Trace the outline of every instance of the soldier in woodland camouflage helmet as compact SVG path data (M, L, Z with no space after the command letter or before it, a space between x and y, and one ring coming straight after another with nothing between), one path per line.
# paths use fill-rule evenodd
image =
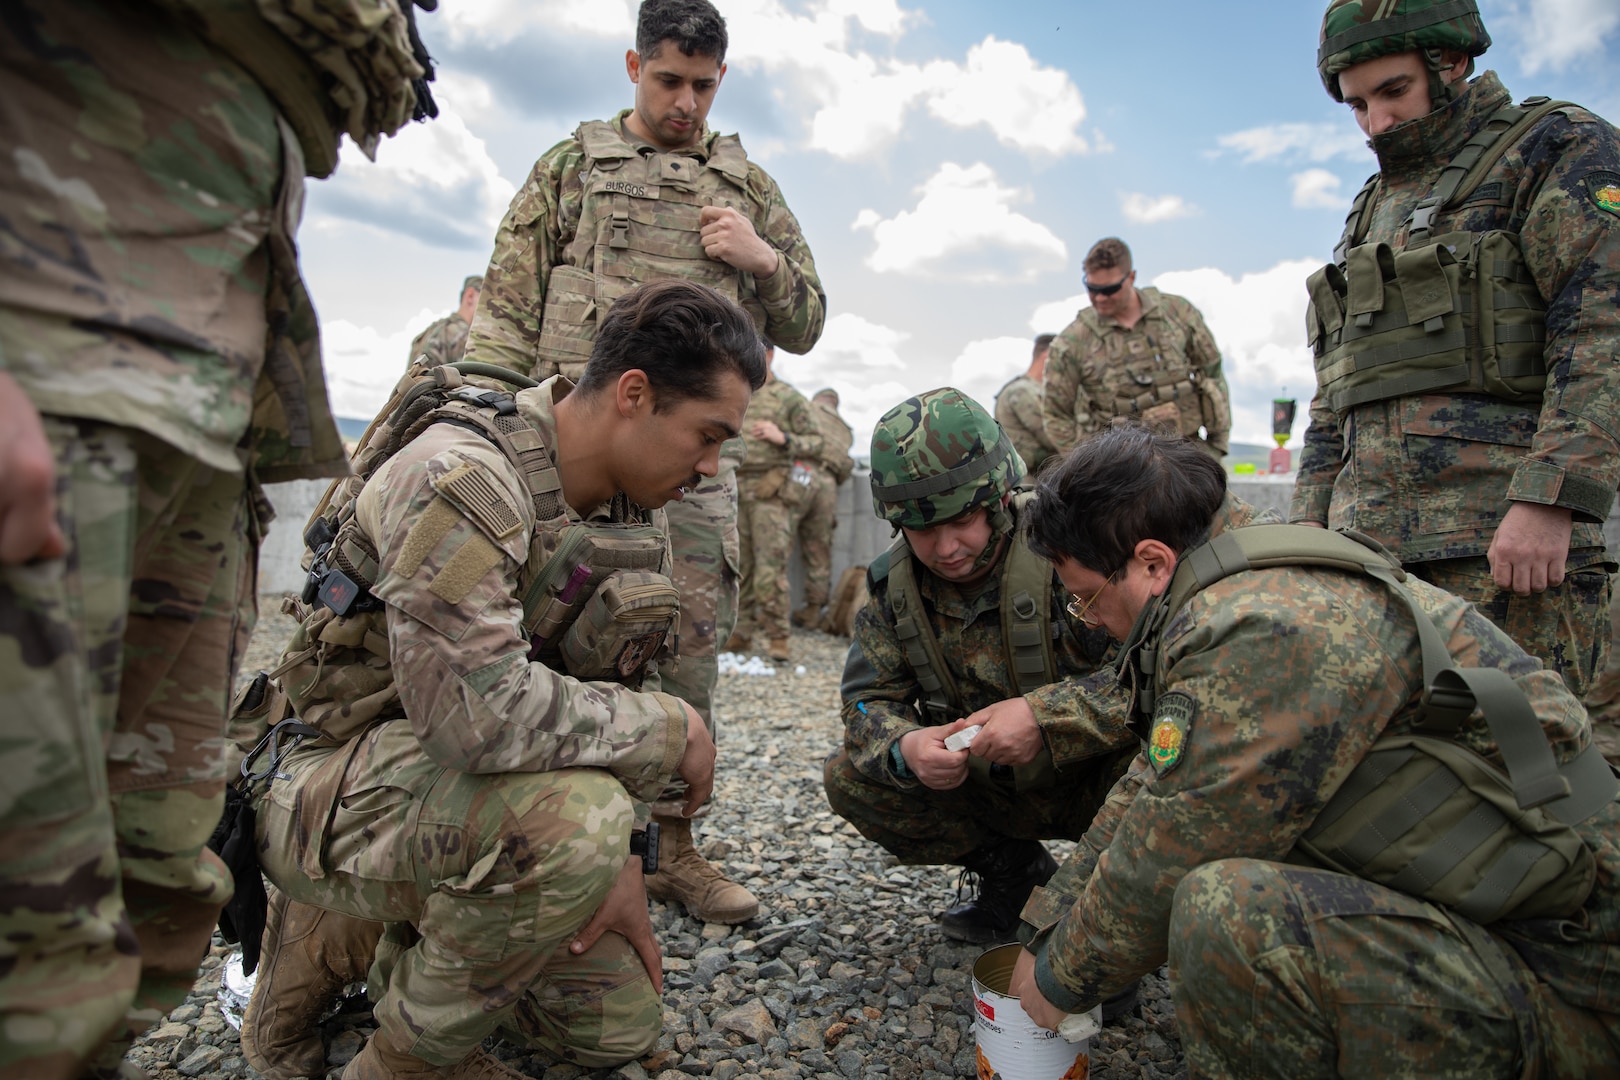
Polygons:
M1468 79L1491 42L1473 0L1334 0L1324 14L1316 62L1327 92L1349 106L1379 160L1380 170L1357 195L1332 263L1310 277L1308 326L1318 379L1290 515L1293 521L1364 532L1398 555L1407 570L1469 600L1529 652L1560 673L1577 696L1588 693L1609 645L1610 564L1601 532L1620 482L1620 320L1620 132L1600 117L1569 103L1532 98L1517 106L1493 71Z
M1017 529L1022 461L988 411L956 389L942 388L907 400L885 413L874 431L871 448L873 504L901 535L868 569L869 604L858 613L842 684L845 742L825 763L825 789L833 809L904 863L957 865L978 876L978 894L943 913L942 930L952 938L979 943L1008 939L1021 904L1056 867L1041 840L1080 835L1135 748L1128 729L1076 723L1076 677L1094 673L1108 652L1102 636L1064 613L1066 597L1050 566L1029 552ZM977 758L944 745L945 738L974 724L983 726L973 742Z

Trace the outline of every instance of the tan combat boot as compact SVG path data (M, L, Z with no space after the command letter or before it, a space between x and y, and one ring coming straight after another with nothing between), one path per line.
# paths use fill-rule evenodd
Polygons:
M746 653L751 647L751 639L749 635L740 631L734 631L730 636L721 651L733 653Z
M460 1062L446 1066L435 1065L395 1047L380 1028L370 1038L357 1056L350 1061L342 1074L342 1080L394 1080L401 1077L440 1078L447 1080L526 1080L525 1075L506 1066L480 1048L476 1048Z
M821 605L813 605L808 603L791 614L791 621L793 625L801 628L812 629L818 627L821 616Z
M789 641L788 637L774 637L769 640L768 653L771 659L777 661L787 661L791 658Z
M323 1077L326 1073L326 1054L319 1025L322 1015L336 1002L347 984L364 980L384 924L362 920L297 902L272 887L253 994L243 1017L240 1039L244 1058L267 1080L292 1080L299 1077Z
M660 829L658 872L644 878L648 896L653 899L681 901L689 914L703 921L732 924L744 922L758 914L759 902L745 887L728 879L696 851L693 845L690 820L677 817L656 816Z

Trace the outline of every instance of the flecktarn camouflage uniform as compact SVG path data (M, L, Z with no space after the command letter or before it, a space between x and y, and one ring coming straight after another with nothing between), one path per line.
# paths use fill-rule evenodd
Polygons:
M812 497L813 465L819 460L823 444L822 429L811 404L789 384L772 376L764 387L752 396L743 424L746 458L738 473L741 582L737 636L747 640L757 631L776 647L778 642L785 648L789 633L790 599L788 569L795 522L806 501ZM758 421L773 421L787 438L782 447L751 434L751 425Z
M927 621L957 695L949 714L927 707L923 676L908 655L917 647L901 637L891 565L896 549L879 556L868 569L869 603L858 613L841 687L844 744L827 758L823 783L832 808L905 864L963 864L983 876L981 893L1022 889L1007 913L1009 925L1026 892L1054 866L1039 840L1080 836L1135 750L1135 738L1124 724L1092 724L1079 681L1097 671L1109 652L1107 635L1071 620L1063 610L1068 597L1054 571L1041 562L1039 579L1050 594L1050 620L1037 631L1052 642L1054 681L1022 692L1011 666L1001 609L1010 603L1008 569L1023 541L1012 507L1003 505L1022 476L1022 463L986 410L958 391L947 387L905 401L884 415L874 432L872 450L874 501L883 517L905 528L926 529L981 510L996 521L986 552L989 575L968 585L947 582L910 557L918 598L906 601L906 618ZM939 725L1018 695L1026 699L1044 736L1044 749L1026 773L972 758L967 782L952 790L929 789L905 766L898 740L916 727ZM966 939L997 922L994 912L967 905L946 914L946 933ZM877 493L890 487L934 481L942 490L890 502ZM982 463L1004 454L986 473Z
M249 5L216 23L226 4L57 2L10 4L0 38L0 140L10 167L0 181L0 362L42 414L56 456L58 516L69 547L63 558L0 569L0 706L8 775L0 801L0 889L8 898L0 970L0 1075L35 1078L114 1074L131 1039L185 999L232 880L205 844L221 811L225 764L224 715L238 658L255 619L256 544L270 513L252 481L337 475L347 467L326 399L314 313L299 277L294 243L306 173L330 173L343 131L370 145L411 117L416 66L398 7L380 4L364 26L329 22L354 36L318 58L283 4ZM328 61L372 78L341 111L319 86ZM377 62L350 63L349 45ZM268 62L249 75L248 53Z
M1142 316L1130 329L1085 307L1051 344L1043 381L1042 405L1046 439L1062 453L1086 436L1118 422L1135 419L1203 440L1218 457L1229 448L1230 397L1218 348L1198 309L1184 298L1150 287L1140 289Z
M1609 1076L1620 1066L1620 1045L1613 1040L1620 1000L1612 975L1620 956L1620 807L1616 801L1576 828L1597 859L1596 886L1572 920L1501 920L1483 928L1451 910L1357 877L1287 864L1292 849L1379 735L1408 732L1418 719L1424 662L1411 614L1388 586L1335 569L1285 566L1237 573L1199 591L1164 629L1151 746L1148 740L1071 858L1025 908L1021 938L1036 952L1036 981L1052 1005L1082 1011L1167 960L1189 1067L1200 1076L1467 1075ZM1407 585L1459 666L1500 669L1523 690L1562 764L1587 746L1591 733L1584 711L1562 682L1464 601L1409 577ZM1095 687L1084 703L1099 723L1130 717L1133 697L1123 681ZM1468 749L1501 763L1493 736L1476 711L1457 737ZM1237 523L1231 499L1212 525L1216 536Z
M374 642L364 619L326 622L315 644L295 636L285 684L300 714L325 726L364 728L338 746L317 743L296 749L258 803L261 855L267 876L295 901L390 925L369 976L379 1031L391 1046L439 1066L458 1063L496 1030L588 1066L621 1063L650 1048L662 1027L661 1007L642 962L622 936L610 933L579 957L567 945L600 904L626 861L635 800L651 800L667 785L685 748L686 712L672 696L604 682L583 682L527 658L531 644L520 632L519 575L534 549L535 511L522 476L506 457L482 437L450 424L435 424L394 456L366 483L355 518L378 554L379 579L372 592L386 605L386 642ZM480 475L521 528L494 536L486 517L442 512L445 479L466 466ZM557 378L518 395L519 406L547 447L555 447L554 402L569 386ZM373 656L333 677L315 653L321 642ZM623 512L621 497L595 512L602 518ZM397 698L375 691L392 681Z
M691 149L664 153L636 139L623 126L627 109L607 123L590 122L541 157L512 202L498 232L468 344L467 358L493 362L541 379L558 372L574 376L587 355L592 324L634 282L675 275L708 284L743 304L767 338L789 353L805 353L817 342L825 320L825 296L808 246L776 183L757 165L747 160L737 139L705 131ZM666 687L693 705L713 728L711 701L718 675L716 646L730 634L738 588L737 499L733 468L723 468L719 475L668 508L677 584L683 596L678 660L662 670ZM778 272L761 281L707 257L698 236L697 216L702 203L733 206L751 220L758 235L780 253ZM587 159L627 163L616 168L646 169L649 182L610 189L614 177L593 175L591 191L583 180ZM607 226L622 198L628 247L608 249ZM613 257L613 265L598 267L599 247ZM655 223L651 242L644 242L641 226ZM698 180L691 179L692 164L705 165ZM568 324L569 330L547 329L548 321Z
M1620 372L1614 361L1620 346L1620 136L1612 125L1579 106L1563 106L1542 117L1501 157L1460 205L1435 214L1430 235L1449 244L1448 234L1502 230L1513 235L1523 258L1511 284L1533 286L1536 306L1545 305L1544 340L1545 387L1532 401L1446 388L1357 404L1336 412L1319 389L1311 409L1290 518L1365 532L1396 553L1408 569L1473 603L1524 648L1563 675L1576 694L1584 695L1601 665L1609 634L1609 571L1600 526L1609 513L1620 478ZM1411 234L1408 219L1462 147L1512 100L1495 73L1487 71L1433 112L1371 138L1380 165L1379 184L1363 212L1365 244L1403 245ZM1486 556L1497 528L1514 501L1570 509L1574 523L1563 584L1523 597L1495 586ZM1469 12L1422 31L1435 36L1389 43L1376 39L1322 60L1324 79L1336 93L1340 65L1423 44L1480 53L1490 43L1476 14ZM1372 15L1350 0L1328 11L1332 33L1359 27ZM1433 6L1423 0L1406 0L1391 16L1421 15Z
M793 625L808 627L818 626L822 609L828 604L831 586L832 545L837 523L838 488L853 472L854 463L849 453L853 437L852 429L838 412L836 393L829 390L816 393L810 403L822 436L822 448L811 468L812 474L807 498L801 503L795 526L804 569L804 603L792 616Z

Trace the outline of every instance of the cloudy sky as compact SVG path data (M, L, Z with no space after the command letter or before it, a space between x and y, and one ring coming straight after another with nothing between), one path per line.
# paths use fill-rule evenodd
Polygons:
M1155 5L1029 0L999 4L961 0L716 0L730 27L728 70L709 120L715 130L740 133L746 148L778 181L812 248L829 299L826 331L812 354L779 357L778 372L805 392L836 386L863 450L872 422L900 398L940 385L955 384L985 402L1027 363L1032 334L1063 329L1083 302L1080 261L1094 240L1116 234L1132 245L1140 281L1186 296L1201 308L1222 349L1235 400L1234 441L1269 442L1271 398L1299 397L1301 421L1314 383L1303 337L1304 277L1331 254L1349 199L1375 166L1349 111L1324 93L1313 66L1323 0L1173 0ZM441 65L435 91L442 115L383 144L373 165L347 144L336 176L312 185L301 240L304 266L322 321L334 403L342 416L369 417L403 367L412 335L454 306L461 277L484 270L499 217L536 158L586 119L609 117L633 101L622 57L633 40L634 0L442 0L439 12L418 15L422 35ZM1515 96L1550 93L1620 121L1620 3L1615 0L1479 0L1495 44L1480 66L1496 69Z

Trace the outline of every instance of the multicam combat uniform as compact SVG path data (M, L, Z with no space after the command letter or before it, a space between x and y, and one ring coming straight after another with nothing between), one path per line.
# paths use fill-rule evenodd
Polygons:
M823 449L822 429L812 405L789 384L772 376L750 401L742 427L747 456L738 474L741 587L737 635L749 639L756 631L772 642L785 643L789 635L791 599L788 572L795 519L812 495L813 467ZM752 425L759 421L773 421L787 438L782 447L752 434Z
M419 357L426 355L428 360L424 367L433 367L461 360L466 349L470 325L457 311L451 313L433 323L413 339L407 364L414 364Z
M1020 374L1001 388L997 393L994 405L994 416L1025 463L1032 477L1047 459L1060 451L1047 434L1044 416L1043 385L1025 374Z
M1201 436L1211 451L1221 456L1229 449L1230 399L1218 349L1198 309L1185 299L1150 287L1139 289L1143 316L1129 329L1087 307L1057 336L1050 348L1043 383L1043 414L1047 440L1061 453L1086 436L1124 419L1137 419L1194 437Z
M266 3L215 24L218 5L57 0L9 4L0 34L0 144L12 165L0 180L0 363L40 411L56 455L58 516L68 544L65 557L0 569L0 707L7 755L0 807L0 890L7 898L0 969L0 1073L33 1078L112 1074L132 1038L185 999L232 880L205 844L221 812L225 762L224 717L237 662L255 621L256 544L271 513L254 482L337 475L347 467L325 393L315 315L300 279L294 242L306 176L330 173L344 130L368 147L411 117L415 66L400 11L388 0L365 27L345 25L348 12L325 11L358 51L332 45L318 57L283 4ZM347 118L322 88L329 61L371 80L349 96ZM286 16L277 32L257 12Z
M1620 480L1620 371L1614 363L1620 337L1620 139L1612 125L1572 105L1549 113L1497 162L1462 206L1436 214L1432 235L1508 230L1524 257L1514 281L1492 282L1498 295L1529 284L1545 308L1545 389L1520 403L1479 392L1444 390L1370 401L1334 410L1320 387L1313 404L1290 518L1365 532L1399 555L1406 568L1474 603L1518 643L1560 673L1578 695L1590 685L1608 639L1609 582L1601 530ZM1407 220L1454 156L1511 98L1495 74L1486 71L1453 103L1371 139L1383 170L1366 212L1365 243L1398 247L1407 240ZM1485 557L1497 528L1513 501L1569 508L1575 518L1564 582L1524 598L1495 586Z
M1301 838L1380 735L1411 732L1420 710L1424 660L1409 608L1384 583L1337 569L1284 566L1236 573L1197 592L1163 630L1152 732L1139 728L1144 747L1067 864L1026 905L1021 938L1035 950L1037 985L1052 1004L1069 1011L1088 1008L1168 960L1190 1067L1201 1076L1275 1075L1280 1061L1289 1075L1394 1074L1492 1076L1613 1074L1620 1063L1613 975L1620 951L1620 801L1576 827L1596 858L1596 886L1574 919L1502 920L1484 928L1455 912L1362 878L1286 864ZM1591 733L1584 711L1565 686L1466 602L1410 577L1406 584L1459 666L1500 669L1523 690L1561 765L1586 748ZM1131 692L1122 684L1096 687L1083 702L1093 724L1127 723L1134 712ZM1476 712L1457 738L1471 750L1501 763L1495 738ZM1237 524L1232 499L1212 524L1216 536Z
M812 474L807 498L801 503L795 526L804 567L804 601L801 611L794 616L795 624L814 626L828 601L831 587L832 543L837 524L838 487L853 473L854 462L849 453L853 438L852 430L830 401L815 397L810 403L822 436L822 448L811 466Z
M668 783L685 749L686 712L675 698L607 682L582 681L528 657L532 642L519 631L522 591L538 557L548 558L572 522L638 522L648 516L619 495L584 519L575 511L540 521L522 472L491 442L456 425L439 422L398 452L368 481L355 506L360 539L375 550L378 578L371 592L385 604L385 618L317 611L292 639L284 682L296 710L328 736L289 755L257 804L264 871L294 901L415 930L385 938L371 975L377 1021L390 1044L436 1065L455 1064L503 1024L541 1049L587 1064L621 1063L650 1048L662 1026L661 1005L640 959L622 936L610 933L578 958L567 945L599 906L626 860L635 800L653 800ZM555 403L572 387L555 378L518 395L519 412L554 453Z
M1136 751L1136 738L1125 724L1105 717L1100 724L1084 706L1080 680L1097 672L1109 650L1106 632L1081 626L1063 611L1069 597L1053 571L1050 575L1051 625L1042 631L1052 637L1057 681L1024 693L1047 744L1029 776L1051 767L1037 787L1018 790L1011 770L981 768L985 759L972 758L968 782L950 791L930 790L898 765L896 748L901 737L918 726L943 724L1020 694L1009 661L1002 614L1006 570L1012 544L1005 543L989 578L965 587L943 580L912 560L923 609L908 616L927 619L959 696L958 711L940 715L922 707L926 695L899 634L889 575L890 552L878 557L868 571L869 604L858 613L841 689L845 744L828 758L823 775L830 804L865 835L908 864L961 864L967 855L1011 837L1025 839L1079 838ZM1013 544L1024 544L1021 533L1013 533Z
M738 138L705 132L690 149L665 153L635 138L623 125L628 109L609 122L588 122L538 160L500 226L469 338L467 358L496 363L541 378L560 372L575 378L584 366L596 322L616 298L639 282L678 276L713 286L747 308L763 334L789 353L806 353L821 335L826 300L808 247L776 184L759 166L747 160ZM723 456L721 473L669 508L676 583L683 597L678 663L664 672L666 685L694 706L712 726L711 699L717 676L716 643L726 639L736 616L737 566L735 461ZM780 256L776 273L762 280L706 256L700 240L698 218L702 205L726 205L739 209Z

